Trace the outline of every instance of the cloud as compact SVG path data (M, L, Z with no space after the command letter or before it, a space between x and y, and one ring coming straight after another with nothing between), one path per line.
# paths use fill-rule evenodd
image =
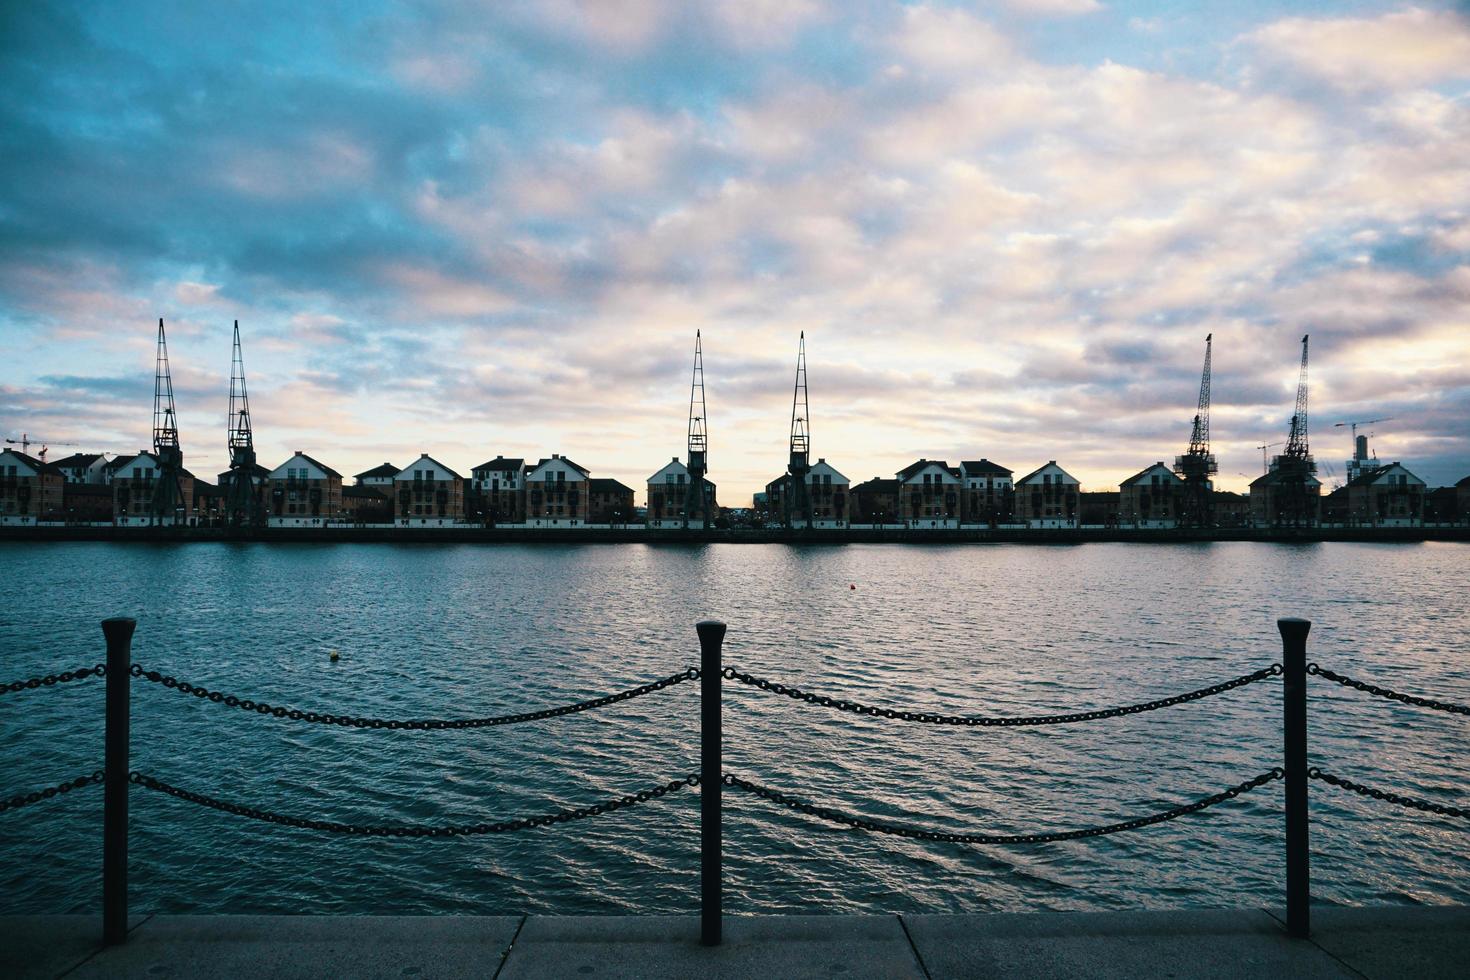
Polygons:
M1445 81L1470 77L1470 18L1453 11L1434 11L1414 7L1373 18L1287 18L1258 29L1245 38L1271 62L1348 90L1401 89L1434 85Z
M1461 17L1419 10L1254 24L1239 36L1207 14L1197 27L1211 56L1183 68L1146 63L1128 25L1023 15L1087 13L1095 4L1034 4L980 13L946 5L563 3L533 7L439 0L384 10L316 7L284 34L265 13L218 11L209 44L159 49L154 38L190 28L150 14L32 6L15 15L0 65L0 339L0 404L10 424L131 449L147 441L155 320L167 316L189 465L220 468L231 320L239 316L262 456L306 447L345 471L428 450L463 468L488 456L563 453L634 486L683 444L693 330L704 330L713 460L727 502L761 486L782 468L797 332L807 331L815 450L854 477L894 471L918 454L994 458L1020 470L1053 457L1098 487L1179 451L1189 434L1205 333L1215 334L1216 445L1225 473L1256 472L1259 443L1279 440L1294 393L1297 337L1312 331L1315 418L1397 416L1376 438L1434 483L1470 471L1467 378L1445 366L1470 362L1469 106L1458 83ZM1159 20L1149 46L1176 41L1177 22Z

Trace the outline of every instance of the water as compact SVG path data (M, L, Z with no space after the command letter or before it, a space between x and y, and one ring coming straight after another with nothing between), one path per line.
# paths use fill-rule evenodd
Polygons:
M710 616L730 622L726 662L762 675L868 703L956 713L1045 713L1131 703L1223 681L1279 659L1278 615L1311 617L1310 658L1384 685L1470 704L1467 545L779 546L78 545L0 545L0 681L100 661L102 617L137 616L134 659L199 684L304 709L397 718L491 715L619 690L697 662L693 622ZM810 800L888 820L1005 833L1106 823L1207 795L1280 763L1280 683L1272 680L1188 705L1085 725L1024 729L955 729L857 717L726 684L726 769ZM248 821L133 788L131 827L132 907L141 912L399 913L690 913L698 896L698 793L692 790L603 818L506 836L410 841L344 838ZM182 787L286 813L361 823L468 823L576 806L646 787L697 769L698 685L688 684L599 711L514 727L444 732L359 731L258 717L135 681L132 765ZM726 789L727 908L733 912L971 911L1257 905L1282 901L1280 782L1231 803L1143 831L1042 847L975 847L874 837L832 827ZM1313 783L1314 896L1342 904L1470 902L1467 832L1450 820L1395 809ZM1313 763L1367 783L1464 806L1470 779L1470 720L1368 698L1316 679L1310 684ZM95 787L0 817L0 912L84 912L99 908L101 790ZM0 697L5 797L100 767L102 681Z

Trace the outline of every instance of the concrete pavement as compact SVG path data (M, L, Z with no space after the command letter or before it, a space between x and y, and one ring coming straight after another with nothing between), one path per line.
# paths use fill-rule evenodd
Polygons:
M1237 976L1458 978L1470 974L1470 906L1425 908L1314 908L1312 939L1290 940L1275 910L1203 910L1155 912L865 916L733 916L725 918L725 943L712 949L699 946L696 917L454 917L154 916L136 919L126 945L100 947L100 920L89 916L0 916L0 978L225 978L229 977L480 978L531 980L538 978L887 978Z

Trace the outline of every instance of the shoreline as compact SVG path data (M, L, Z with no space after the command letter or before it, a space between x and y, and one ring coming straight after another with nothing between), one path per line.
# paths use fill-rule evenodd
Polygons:
M1336 542L1385 543L1470 542L1470 526L1163 529L1151 528L1072 528L1054 529L987 528L929 529L899 528L740 529L608 528L527 528L354 526L257 528L70 526L0 526L0 541L61 541L163 543L222 542L261 543L630 544L808 544L833 546L847 544L1033 544L1046 545L1099 543L1197 544L1218 542L1311 543Z

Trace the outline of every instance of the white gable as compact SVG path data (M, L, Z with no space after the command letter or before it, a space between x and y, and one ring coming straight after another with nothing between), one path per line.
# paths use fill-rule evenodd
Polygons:
M586 476L563 457L553 457L538 465L527 477L528 482L545 482L549 473L552 482L581 482L586 480Z
M833 484L849 484L848 479L824 460L820 460L811 467L809 472L811 478L830 477Z
M447 481L457 479L457 475L447 467L427 455L423 455L418 459L411 462L394 477L395 482L412 483L416 481Z
M1373 485L1398 484L1400 477L1407 477L1407 485L1424 486L1425 482L1406 469L1402 464L1396 462L1389 465L1371 479Z
M271 471L268 475L270 479L283 480L290 478L293 474L298 479L323 480L328 478L328 474L302 454L298 452L286 461Z
M1050 462L1019 482L1023 484L1040 484L1048 482L1055 484L1059 482L1064 484L1079 485L1079 481L1064 470L1054 462Z
M940 478L938 482L945 484L959 484L960 480L946 467L935 461L930 461L923 467L915 471L906 479L901 482L909 484L920 484L924 482L924 475L929 474L938 475ZM930 483L934 482L933 476L930 475Z
M11 450L4 450L0 455L0 475L10 475L10 467L15 466L14 476L22 477L33 477L37 475L37 471L16 453Z
M685 483L689 482L689 472L686 466L677 459L673 460L647 479L650 484L664 484L668 482L668 475L674 475L674 482L680 482L678 478L682 476Z
M1163 483L1172 484L1181 484L1185 482L1170 469L1161 462L1158 462L1149 467L1133 478L1126 485L1151 484L1154 476L1158 475Z
M158 463L155 457L147 453L140 453L117 471L116 476L126 479L134 478L134 470L140 470L142 474L156 473L159 469Z

